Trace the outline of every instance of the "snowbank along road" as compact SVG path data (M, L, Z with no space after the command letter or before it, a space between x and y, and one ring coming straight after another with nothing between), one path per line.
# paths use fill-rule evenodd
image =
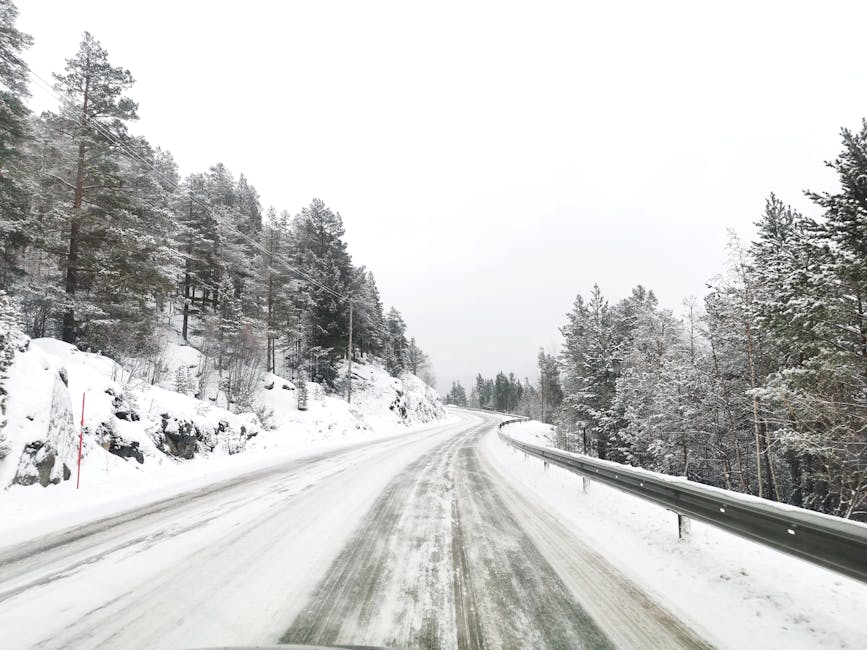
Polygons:
M495 435L496 418L463 412L458 423L297 459L282 466L248 474L119 515L0 550L0 623L5 647L191 647L271 643L350 644L408 648L512 648L705 647L704 642L578 540L551 515L525 497L477 444L484 435Z

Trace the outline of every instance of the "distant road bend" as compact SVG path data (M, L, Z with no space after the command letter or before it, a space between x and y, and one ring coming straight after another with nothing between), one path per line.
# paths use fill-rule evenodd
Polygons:
M181 648L274 643L345 644L409 648L702 648L706 644L584 544L539 505L532 503L492 464L479 440L496 432L496 416L462 412L458 422L422 432L360 444L336 452L314 454L119 515L13 547L0 548L0 627L18 647L60 648L131 647Z

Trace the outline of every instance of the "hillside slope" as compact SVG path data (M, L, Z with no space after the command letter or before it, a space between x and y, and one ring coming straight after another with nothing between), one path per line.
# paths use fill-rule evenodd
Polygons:
M75 488L80 428L83 432L81 470L84 484L106 485L172 467L195 467L198 473L220 465L222 459L249 451L266 455L319 442L394 433L447 417L437 393L411 374L396 380L374 363L353 365L353 400L351 405L339 396L326 394L319 384L307 383L307 410L298 410L297 386L291 380L267 373L254 393L255 412L234 413L218 405L216 397L200 399L175 390L178 368L194 369L200 362L199 353L190 346L169 342L164 380L152 386L130 376L130 369L105 356L78 350L74 346L52 339L29 340L17 333L6 341L11 362L2 381L6 392L5 424L0 425L0 488L14 491L19 486L58 486L63 490Z

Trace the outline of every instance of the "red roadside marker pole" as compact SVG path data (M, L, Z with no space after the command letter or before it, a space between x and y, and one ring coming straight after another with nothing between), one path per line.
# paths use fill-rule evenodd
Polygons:
M80 473L82 452L83 440L84 409L85 403L85 394L83 391L82 398L81 417L79 443L77 472L76 489L79 489L80 479Z

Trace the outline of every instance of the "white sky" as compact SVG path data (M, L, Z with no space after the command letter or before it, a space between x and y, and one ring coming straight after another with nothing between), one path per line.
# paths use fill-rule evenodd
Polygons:
M35 72L47 79L73 55L85 28L101 41L114 64L129 68L138 82L131 94L140 104L140 121L132 129L173 153L185 175L222 160L235 174L245 173L261 194L263 205L296 212L316 196L343 215L353 260L374 270L385 303L397 305L420 344L431 354L442 390L456 377L468 383L477 371L490 376L500 369L534 377L536 349L559 346L558 329L578 292L586 294L596 280L613 303L639 282L656 291L662 304L676 309L687 295L703 296L705 281L722 269L727 227L748 237L769 191L813 214L802 189L832 189L835 178L822 164L839 153L839 127L858 128L867 111L863 26L867 17L865 2L616 2L508 3L244 2L19 0L20 25L37 43L25 57ZM54 101L33 86L33 107L54 108Z

